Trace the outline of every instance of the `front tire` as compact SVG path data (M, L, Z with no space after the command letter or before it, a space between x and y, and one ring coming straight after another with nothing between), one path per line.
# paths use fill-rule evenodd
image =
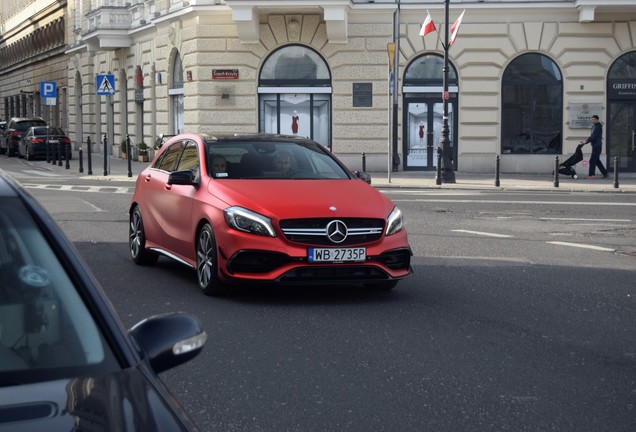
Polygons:
M138 206L135 206L130 214L129 227L129 248L132 260L139 265L153 265L158 259L158 255L149 251L145 247L146 239L141 212Z
M197 237L196 250L196 266L197 278L200 289L205 295L212 296L217 296L225 294L226 290L219 280L218 275L218 260L217 247L213 231L209 224L205 224L201 229Z

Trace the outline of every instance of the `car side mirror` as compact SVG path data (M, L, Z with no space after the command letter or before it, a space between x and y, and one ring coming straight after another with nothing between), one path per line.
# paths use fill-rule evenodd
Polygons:
M190 185L197 186L198 184L196 180L196 174L191 170L184 170L180 171L175 171L170 173L168 179L168 185Z
M163 143L164 134L162 132L157 138L155 142L155 146L157 149L161 148L161 147Z
M196 317L183 313L169 313L150 317L140 322L130 329L129 333L138 344L146 355L153 370L158 373L172 368L191 360L200 353L207 339L207 335Z
M355 176L362 180L368 184L371 184L371 176L367 173L363 171L354 171Z

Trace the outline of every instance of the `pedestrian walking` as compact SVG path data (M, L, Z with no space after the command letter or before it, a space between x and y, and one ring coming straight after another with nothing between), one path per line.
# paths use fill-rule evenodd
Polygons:
M607 178L608 173L600 158L602 150L602 124L599 120L599 115L592 115L592 127L590 136L585 140L580 141L581 144L585 144L590 143L592 147L592 152L589 161L589 174L587 178L591 179L595 178L595 171L598 166L603 178Z

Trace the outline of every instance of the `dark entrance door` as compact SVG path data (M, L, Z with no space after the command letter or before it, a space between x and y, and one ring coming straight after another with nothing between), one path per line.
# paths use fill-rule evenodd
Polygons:
M404 165L404 170L435 170L437 166L437 150L441 145L441 136L443 124L443 104L437 93L434 97L422 96L406 100L404 140L403 152L405 156ZM451 143L451 159L456 168L456 147L454 142L455 118L455 100L450 100L448 105L449 121L449 135Z
M623 172L627 171L636 173L636 101L631 101L610 102L609 105L607 127L607 143L606 152L608 159L607 167L614 167L614 158L618 157L619 170Z

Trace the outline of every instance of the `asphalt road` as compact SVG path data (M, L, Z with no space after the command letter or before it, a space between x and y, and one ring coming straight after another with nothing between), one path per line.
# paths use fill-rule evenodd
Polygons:
M60 187L65 181L21 179L52 213L83 254L128 327L151 314L181 309L201 318L210 337L203 353L189 364L163 374L163 378L204 431L544 431L632 431L636 429L636 283L636 194L507 193L412 191L390 192L406 215L412 248L414 274L391 293L371 293L351 287L288 289L243 288L226 298L208 298L199 293L193 272L162 257L155 267L138 267L128 258L126 208L131 195L125 187L82 191Z

